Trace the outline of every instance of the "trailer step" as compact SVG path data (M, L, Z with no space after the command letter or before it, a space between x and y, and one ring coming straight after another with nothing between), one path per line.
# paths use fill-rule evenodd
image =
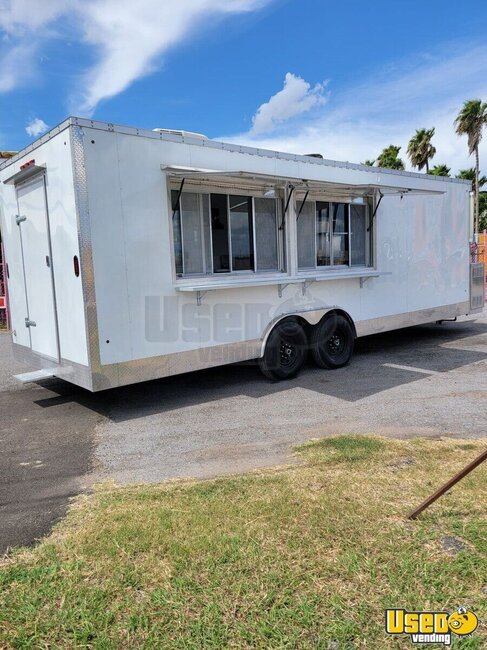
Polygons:
M14 375L15 379L22 383L26 383L35 382L42 379L51 378L55 376L53 369L42 369L36 371Z

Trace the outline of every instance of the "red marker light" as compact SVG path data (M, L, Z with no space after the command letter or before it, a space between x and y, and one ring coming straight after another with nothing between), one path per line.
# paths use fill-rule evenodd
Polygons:
M74 271L76 277L79 277L80 271L79 265L79 261L78 256L75 255L73 259Z
M22 170L35 163L35 160L33 159L29 161L20 166L20 170Z

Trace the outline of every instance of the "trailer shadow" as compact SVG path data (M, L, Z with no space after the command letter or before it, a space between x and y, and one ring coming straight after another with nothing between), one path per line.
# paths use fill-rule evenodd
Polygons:
M469 349L486 343L481 337L487 333L487 323L472 321L420 326L362 338L357 341L354 357L350 366L334 371L319 370L309 363L295 379L289 381L273 383L262 377L255 363L240 364L215 368L109 390L93 394L59 380L45 380L42 385L56 395L35 401L38 406L46 408L69 402L76 402L116 422L121 422L241 395L257 399L299 387L349 402L355 402L381 392L425 378L429 374L444 373L487 359L487 352Z

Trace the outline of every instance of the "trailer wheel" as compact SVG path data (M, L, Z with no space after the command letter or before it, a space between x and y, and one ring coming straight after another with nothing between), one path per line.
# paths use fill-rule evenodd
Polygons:
M349 362L353 352L354 346L354 335L349 322L343 315L331 314L324 318L313 328L310 339L310 349L313 360L319 367L323 368L334 369L339 368L345 365Z
M305 361L308 347L307 338L302 326L298 322L291 320L286 320L278 323L271 332L268 338L263 357L259 361L259 366L262 373L268 378L275 381L288 379L294 377L299 371Z

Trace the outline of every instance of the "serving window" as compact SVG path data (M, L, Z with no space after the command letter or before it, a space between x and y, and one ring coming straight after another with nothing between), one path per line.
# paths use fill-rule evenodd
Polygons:
M173 236L176 273L179 277L199 275L275 272L283 271L283 254L279 229L279 200L274 198L206 192L180 192L172 190L171 199L173 211Z
M301 207L297 219L298 270L323 269L328 267L341 268L372 266L371 253L371 237L368 205L355 203L312 201L307 201Z

